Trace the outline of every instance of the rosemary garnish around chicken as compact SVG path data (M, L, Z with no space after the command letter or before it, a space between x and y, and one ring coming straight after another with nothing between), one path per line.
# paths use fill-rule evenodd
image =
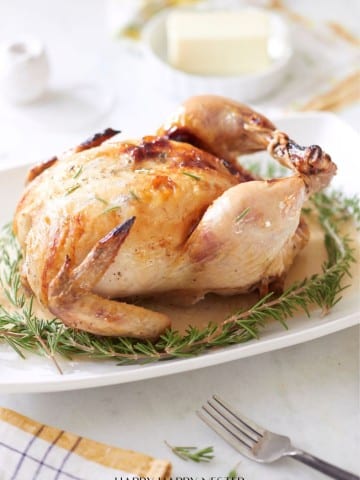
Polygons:
M36 315L33 306L33 299L26 296L22 291L19 270L22 258L21 251L12 233L10 226L5 227L0 238L0 274L1 284L10 306L0 305L0 340L4 341L23 357L26 351L42 354L51 359L60 372L58 357L71 358L81 356L93 359L113 359L120 364L143 363L179 357L187 357L197 355L203 352L226 346L245 342L257 338L269 319L275 319L287 327L285 322L297 312L304 312L310 317L310 307L318 306L325 315L341 298L345 277L350 276L350 268L355 259L353 253L352 242L349 236L341 233L341 225L348 220L358 221L360 214L360 203L357 197L348 198L337 191L328 193L321 192L312 196L304 213L316 217L324 232L324 243L327 254L327 258L322 267L322 272L294 284L279 296L269 293L249 309L235 312L219 325L208 324L203 330L189 325L184 335L170 328L156 342L117 337L102 337L67 327L58 319L49 320Z

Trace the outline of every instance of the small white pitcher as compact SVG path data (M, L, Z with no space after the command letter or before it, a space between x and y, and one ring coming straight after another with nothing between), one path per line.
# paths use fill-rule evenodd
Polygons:
M22 39L17 41L8 42L0 44L0 93L9 101L16 104L27 103L37 100L42 96L47 87L49 76L49 65L44 46L38 39Z

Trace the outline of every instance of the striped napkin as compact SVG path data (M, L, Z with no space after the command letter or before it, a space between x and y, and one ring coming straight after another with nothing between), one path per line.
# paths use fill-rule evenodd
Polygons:
M46 425L37 422L8 409L0 408L0 480L114 480L131 475L139 477L149 477L158 480L167 478L171 471L171 464L163 460L159 460L143 454L107 445Z

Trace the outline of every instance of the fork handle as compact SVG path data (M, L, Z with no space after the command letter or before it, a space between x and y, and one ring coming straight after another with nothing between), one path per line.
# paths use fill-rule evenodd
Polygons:
M291 453L291 457L315 469L336 480L360 480L360 478L358 475L348 472L325 461L315 456L301 450L296 449L295 451Z

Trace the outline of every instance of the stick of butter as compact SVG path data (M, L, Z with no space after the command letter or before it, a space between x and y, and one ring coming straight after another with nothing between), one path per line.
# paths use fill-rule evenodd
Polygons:
M166 25L168 62L175 68L191 73L205 75L234 75L258 72L269 66L271 62L268 52L268 41L270 33L270 19L268 13L257 10L244 10L233 11L172 11L167 18Z

